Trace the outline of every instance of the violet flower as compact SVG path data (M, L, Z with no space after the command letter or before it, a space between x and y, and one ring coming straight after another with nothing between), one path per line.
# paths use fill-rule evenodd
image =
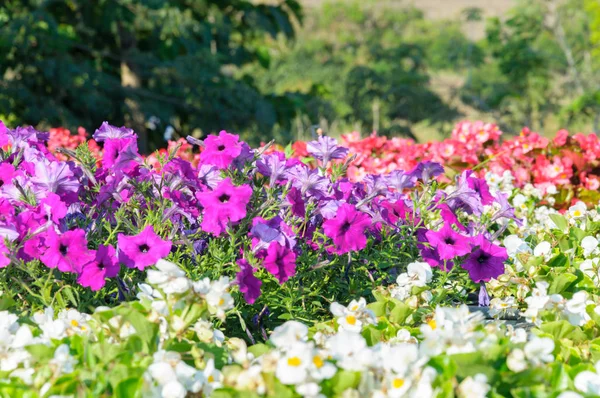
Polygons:
M101 126L97 129L93 135L93 139L98 142L102 142L111 139L116 139L135 138L136 136L133 130L128 128L124 126L118 127L111 125L108 122L104 121Z
M270 273L282 284L295 274L296 270L296 254L288 248L276 242L272 242L267 249L267 254L263 264L264 268Z
M338 145L337 140L331 137L325 136L319 136L317 141L308 142L306 148L309 154L310 154L316 159L320 159L325 167L330 159L342 159L346 157L349 151L349 149Z
M505 248L495 245L484 237L483 233L474 238L473 246L478 248L469 255L461 266L468 271L471 278L474 282L478 283L482 281L488 281L492 278L496 278L504 273L504 262L509 258Z
M256 271L245 259L241 259L237 261L241 271L236 274L236 279L239 286L240 291L243 295L247 303L253 304L260 295L261 294L261 290L262 281L254 276L254 274Z
M450 260L458 256L463 256L471 251L471 238L460 234L454 231L449 223L445 223L443 227L438 232L430 230L426 232L426 236L427 240L431 246L436 249L441 260Z

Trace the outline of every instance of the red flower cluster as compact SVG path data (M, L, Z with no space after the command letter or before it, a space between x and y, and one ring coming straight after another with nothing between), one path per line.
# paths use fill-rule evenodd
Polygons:
M343 145L350 148L350 154L356 157L348 169L348 176L355 181L359 181L369 174L386 174L396 170L412 170L419 162L432 161L444 165L447 173L458 173L467 169L477 168L479 177L489 172L501 176L506 172L511 172L515 186L522 187L529 183L545 192L552 187L556 187L558 192L556 205L563 208L574 197L594 204L600 199L600 195L597 191L600 186L600 138L595 134L580 134L571 135L565 130L560 130L553 139L548 139L524 127L519 135L506 137L496 125L491 123L463 121L456 125L450 138L438 142L418 143L410 139L398 138L388 138L374 133L362 139L359 133L355 132L342 136ZM301 158L307 156L306 143L297 142L292 145L294 156Z

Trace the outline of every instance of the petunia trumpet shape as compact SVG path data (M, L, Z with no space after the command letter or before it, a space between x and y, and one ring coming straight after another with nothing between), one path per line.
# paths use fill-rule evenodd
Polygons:
M172 242L161 239L154 231L154 227L149 225L141 232L137 235L131 236L127 236L123 234L118 234L119 261L129 268L135 268L142 270L149 266L156 264L158 260L167 257L171 249Z

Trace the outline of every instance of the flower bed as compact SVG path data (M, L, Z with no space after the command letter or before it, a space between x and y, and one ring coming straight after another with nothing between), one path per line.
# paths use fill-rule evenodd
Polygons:
M48 135L29 128L8 129L0 125L0 396L261 396L466 396L592 396L600 393L600 355L599 244L600 214L579 201L561 214L548 204L557 203L556 195L544 185L516 187L508 179L493 183L470 170L457 171L453 179L438 162L423 160L383 175L371 174L354 183L347 177L356 163L333 138L323 137L306 145L307 163L266 146L255 151L229 132L174 145L164 153L144 159L138 153L135 132L104 123L94 134L94 144L78 138L78 146L57 152ZM479 138L482 149L500 133L488 125L488 136ZM502 320L519 318L518 326Z

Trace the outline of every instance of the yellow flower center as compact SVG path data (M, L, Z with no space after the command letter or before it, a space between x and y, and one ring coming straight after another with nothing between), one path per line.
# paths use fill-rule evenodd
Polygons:
M393 388L398 389L402 387L405 383L405 382L403 379L399 378L394 378L393 381L392 386L393 384Z
M581 211L579 210L575 210L573 213L574 216L577 217L581 216Z
M77 320L73 319L74 320L70 320L72 321L70 322L73 327L77 327L79 326L79 322Z
M289 366L297 367L301 365L302 363L301 359L295 356L293 357L288 358L287 362Z
M225 301L222 297L219 301L219 306L222 306L225 302Z
M435 330L437 328L437 324L435 320L436 319L431 319L427 321L427 323L431 328L431 329Z
M317 368L321 368L324 364L324 362L321 358L320 356L314 356L313 359L313 363Z
M355 325L357 320L355 316L351 315L347 315L349 316L346 316L346 322L350 325Z
M215 379L213 375L209 375L208 379L208 383L209 382L211 383L215 381Z
M358 305L354 305L351 309L351 311L355 311L358 310L359 306Z

